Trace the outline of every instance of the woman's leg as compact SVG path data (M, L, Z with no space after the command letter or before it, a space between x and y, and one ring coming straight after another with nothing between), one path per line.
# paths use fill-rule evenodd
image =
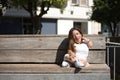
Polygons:
M87 63L87 61L82 59L76 59L75 63L75 67L80 68L85 67Z
M64 59L64 61L62 63L62 67L70 67L72 64L72 62L69 57L69 54L65 54Z

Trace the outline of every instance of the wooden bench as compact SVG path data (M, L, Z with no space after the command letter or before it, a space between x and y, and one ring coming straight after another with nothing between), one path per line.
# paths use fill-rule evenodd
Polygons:
M94 45L90 50L89 56L88 59L90 66L80 69L72 67L70 68L65 68L61 67L61 62L63 61L63 57L66 52L66 51L68 45L68 41L67 36L59 35L0 35L0 80L110 80L110 70L108 66L106 64L106 52L105 41L105 37L100 35L84 35L87 37L91 40L93 41Z

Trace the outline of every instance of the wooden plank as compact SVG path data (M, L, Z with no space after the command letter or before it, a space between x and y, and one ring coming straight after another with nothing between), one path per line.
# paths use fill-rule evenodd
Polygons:
M23 35L19 36L15 36L11 35L13 36L3 36L5 37L1 36L3 37L0 36L0 49L66 49L68 44L66 43L68 42L66 38L68 37L66 36L58 36L60 35L56 36L21 36ZM105 37L103 36L94 36L86 35L86 37L90 39L92 42L93 40L94 46L93 45L92 49L105 49Z
M56 37L58 38L54 37L46 37L42 38L44 37L40 38L42 37L38 38L30 37L32 38L0 38L0 49L56 49L60 48L65 49L67 48L67 43L66 39L64 40L64 38L62 38ZM62 41L64 41L64 45L62 42Z
M19 50L16 49L12 50L0 50L0 63L4 62L8 63L7 62L13 63L11 62L20 63L28 62L31 63L57 63L61 64L62 60L63 62L63 57L66 52L65 50L37 50L35 49L31 50L27 49L29 50L22 49L24 50ZM105 63L105 51L90 51L89 55L88 60L90 63Z
M91 63L95 64L100 63L106 63L106 55L105 51L99 51L101 50L97 51L90 51L88 58L88 62Z
M88 36L88 37L93 43L93 47L90 49L105 49L106 47L105 41L105 37L103 36Z
M88 73L86 72L94 73L92 72L98 73L96 72L101 73L99 72L105 73L109 73L109 67L105 64L90 64L90 66L82 68L83 69L77 69L73 67L69 68L61 68L61 66L54 64L0 64L0 73L20 73L18 74L23 73L30 73L28 74L32 73L31 74L35 73L42 74L52 74L50 73L55 74L59 74L63 73L61 74L67 73L71 74L72 73Z

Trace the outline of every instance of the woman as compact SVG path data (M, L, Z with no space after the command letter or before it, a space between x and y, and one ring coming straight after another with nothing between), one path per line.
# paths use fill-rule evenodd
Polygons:
M64 60L62 63L62 66L65 67L69 67L73 65L77 68L79 68L87 66L89 63L87 61L88 54L89 52L89 48L92 47L93 44L92 41L91 41L85 37L83 35L81 31L79 30L81 29L76 28L72 28L69 32L69 36L68 34L69 41L68 52L66 55L65 53Z

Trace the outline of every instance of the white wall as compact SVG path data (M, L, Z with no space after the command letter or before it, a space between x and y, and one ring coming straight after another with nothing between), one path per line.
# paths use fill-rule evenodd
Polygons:
M94 34L98 34L98 32L101 32L101 24L94 21L92 21L91 33Z
M88 21L88 34L98 34L98 32L101 32L101 24L94 21Z
M89 0L89 6L93 6L94 5L93 0Z
M88 21L88 34L92 34L92 22L90 21Z
M68 35L69 31L73 26L73 21L71 20L58 20L57 23L57 34L62 35Z

